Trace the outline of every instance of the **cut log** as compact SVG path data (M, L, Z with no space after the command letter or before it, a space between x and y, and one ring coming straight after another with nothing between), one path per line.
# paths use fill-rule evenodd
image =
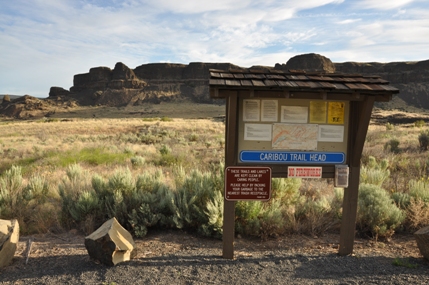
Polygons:
M0 269L10 264L15 254L17 247L19 239L19 224L16 219L10 220L4 220L0 219Z
M429 260L429 226L427 226L420 229L414 233L414 236L416 240L418 248L419 248L420 252L424 257L425 259Z
M85 246L90 257L94 260L96 260L106 265L111 266L115 265L120 262L128 261L136 256L136 246L130 233L119 224L115 217L104 223L101 227L85 238Z

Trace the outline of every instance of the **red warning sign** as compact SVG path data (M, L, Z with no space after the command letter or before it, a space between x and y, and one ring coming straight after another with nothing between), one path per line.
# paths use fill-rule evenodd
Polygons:
M227 167L225 171L225 199L229 201L257 200L268 201L271 195L271 167Z

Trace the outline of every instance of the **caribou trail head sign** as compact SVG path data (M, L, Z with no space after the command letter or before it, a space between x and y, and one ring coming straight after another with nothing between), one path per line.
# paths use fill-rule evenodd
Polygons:
M286 72L267 69L210 70L210 97L226 99L225 164L226 177L225 190L223 238L223 257L233 259L235 201L244 200L265 200L269 199L271 177L333 178L337 186L345 187L343 205L343 217L341 227L339 254L344 255L352 253L353 249L360 169L360 160L374 102L387 102L399 91L380 77L330 73L326 74L295 71ZM267 170L262 181L252 182L250 168ZM238 181L242 174L246 181Z

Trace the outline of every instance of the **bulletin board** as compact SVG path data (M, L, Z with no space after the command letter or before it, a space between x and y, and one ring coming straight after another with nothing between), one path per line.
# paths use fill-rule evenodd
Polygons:
M319 164L323 165L330 164L340 164L345 163L348 143L350 101L296 99L283 98L239 98L238 133L238 163L253 163L262 164L266 163L299 164Z

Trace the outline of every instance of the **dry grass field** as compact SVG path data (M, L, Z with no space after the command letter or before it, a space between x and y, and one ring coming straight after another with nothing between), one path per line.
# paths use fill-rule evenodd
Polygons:
M115 108L101 107L77 107L61 112L57 112L48 118L33 120L8 120L4 119L0 121L0 178L15 165L21 168L23 185L43 184L47 187L46 191L49 202L43 202L42 208L33 207L39 216L32 219L32 228L23 226L23 230L43 232L53 228L61 229L59 216L51 214L60 211L61 205L59 191L59 186L64 186L70 177L70 167L78 166L81 191L91 191L91 180L95 175L107 179L119 172L128 171L134 178L143 173L155 176L162 171L163 183L174 189L178 177L186 176L194 170L203 171L211 171L224 162L224 123L225 105L178 103L163 103L154 105ZM362 158L365 176L362 181L382 186L399 203L407 196L418 195L429 202L429 167L429 153L421 146L420 137L428 128L422 119L425 115L378 111L376 113L377 120L370 125ZM311 231L324 229L326 225L317 225L317 223L328 223L317 211L324 211L328 218L338 210L333 205L336 198L332 182L321 180L304 180L301 184L301 197L293 203L300 203L303 212L301 217L297 217L297 212L282 212L286 214L295 213L293 229L299 229L299 219L306 220ZM412 220L407 221L407 227L415 228L425 224L424 220L429 216L429 211L424 211L424 204L414 205ZM385 123L382 118L409 117L405 124Z

